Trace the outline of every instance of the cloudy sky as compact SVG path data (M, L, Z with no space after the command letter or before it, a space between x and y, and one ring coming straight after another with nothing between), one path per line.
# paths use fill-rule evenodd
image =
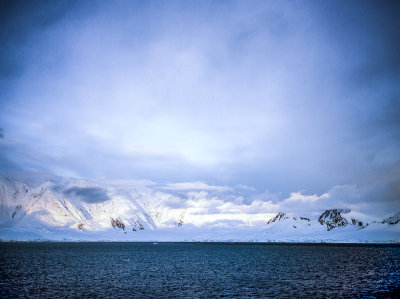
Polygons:
M304 203L304 194L323 200L327 192L342 206L347 201L372 207L378 204L388 209L400 209L400 43L399 4L392 1L152 1L2 1L0 5L0 172L47 172L65 177L148 180L164 185L163 190L226 188L225 191L250 190L259 194L277 194L290 206L291 202Z

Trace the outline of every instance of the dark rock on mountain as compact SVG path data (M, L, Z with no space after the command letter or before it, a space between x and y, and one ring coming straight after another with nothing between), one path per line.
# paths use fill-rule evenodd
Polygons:
M364 227L364 223L361 221L357 220L353 218L350 220L352 221L352 225L356 225L362 227ZM368 225L368 224L369 223L365 224Z
M350 209L330 209L332 210L327 210L321 214L321 215L318 220L318 221L321 225L325 225L327 226L327 230L329 231L335 228L342 227L343 227L349 224L349 222L341 215L344 214L350 213Z
M383 220L382 223L382 224L387 223L389 225L395 225L399 223L400 223L400 212L398 212L393 216Z
M268 224L280 221L284 219L286 219L290 217L286 217L286 213L279 212L276 216L269 220L267 223Z
M135 223L135 228L140 230L144 230L144 226L138 221L140 220L136 220Z
M121 229L125 230L125 225L122 221L122 220L117 217L118 218L112 218L111 216L111 224L113 227L113 228L117 227Z

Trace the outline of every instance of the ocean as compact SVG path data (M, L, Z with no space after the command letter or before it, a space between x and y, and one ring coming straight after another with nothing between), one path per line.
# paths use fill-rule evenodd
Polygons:
M256 243L163 243L51 242L2 242L0 246L0 298L7 298L195 298L264 298L314 297L318 298L335 297L395 297L400 290L400 245L346 244L296 244Z

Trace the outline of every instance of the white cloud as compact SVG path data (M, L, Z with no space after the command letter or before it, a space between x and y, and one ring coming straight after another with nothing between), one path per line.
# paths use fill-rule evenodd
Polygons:
M234 190L230 187L222 186L217 186L209 185L203 182L186 182L182 183L177 183L169 184L166 186L160 187L161 189L172 190L198 190L217 191L230 191Z
M329 194L327 193L325 193L319 196L315 194L313 195L305 195L301 193L301 191L297 192L293 192L289 195L291 196L284 201L289 202L304 202L302 203L309 202L315 202L321 199L328 198L329 198Z

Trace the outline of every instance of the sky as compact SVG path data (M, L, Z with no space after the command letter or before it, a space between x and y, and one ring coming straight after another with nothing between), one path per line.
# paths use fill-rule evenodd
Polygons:
M387 211L400 209L400 25L398 19L400 5L394 1L67 1L1 1L0 10L0 172L49 173L64 177L116 180L131 179L152 181L163 185L164 190L215 190L237 193L246 191L249 202L257 194L257 200L276 198L288 209L303 209L316 198L322 202L327 198L341 206L348 204L368 207L372 210L379 206Z

